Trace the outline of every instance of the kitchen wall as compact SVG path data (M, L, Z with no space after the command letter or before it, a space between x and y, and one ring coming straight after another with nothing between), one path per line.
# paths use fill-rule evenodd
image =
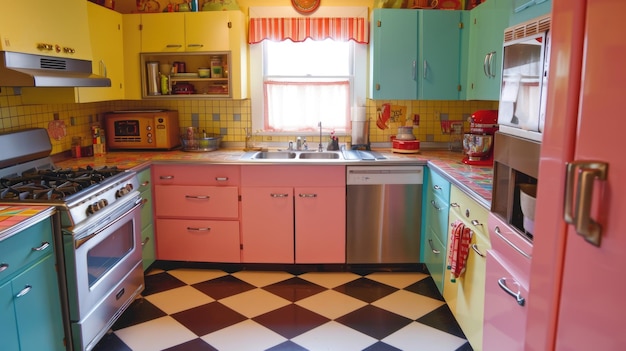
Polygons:
M45 128L50 131L54 154L69 150L73 136L81 136L85 144L89 143L91 126L100 123L104 113L112 110L150 108L165 108L179 111L180 123L184 126L191 125L198 126L208 132L222 134L224 142L244 142L244 128L251 126L250 100L183 100L145 101L129 100L79 104L62 104L26 105L22 103L20 88L0 87L0 132L36 127ZM447 143L456 137L442 132L442 121L464 121L465 131L469 128L467 119L474 110L497 108L497 102L485 101L380 101L368 100L366 104L366 118L376 122L377 113L385 103L404 112L404 118L390 121L387 129L379 129L372 123L370 141L375 142L388 142L391 136L395 135L398 126L412 123L414 115L419 114L419 126L414 127L414 131L419 140ZM333 0L333 6L373 6L373 0ZM293 137L259 136L257 141L274 142L285 142ZM290 0L264 0L261 5L274 6L290 6ZM240 7L245 13L250 5L259 6L259 2L252 0L237 0ZM135 0L118 0L116 6L122 8L129 2L135 3ZM350 141L348 136L341 141Z

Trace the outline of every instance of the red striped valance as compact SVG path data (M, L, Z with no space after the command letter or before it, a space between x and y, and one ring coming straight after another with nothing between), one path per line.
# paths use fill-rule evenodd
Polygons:
M252 44L258 43L266 39L277 41L291 40L295 42L301 42L308 38L315 40L323 40L329 38L339 41L344 41L353 40L359 43L367 44L369 40L369 35L368 24L366 18L321 18L303 17L301 18L251 18L249 28L249 43Z

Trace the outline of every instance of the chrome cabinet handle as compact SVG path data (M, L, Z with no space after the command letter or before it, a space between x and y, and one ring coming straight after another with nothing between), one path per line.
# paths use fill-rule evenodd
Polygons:
M479 255L479 256L484 258L485 257L485 253L484 255L483 253L479 251L478 246L477 244L472 244L471 247L475 253Z
M507 238L502 234L500 229L497 225L494 230L495 233L510 246L519 253L525 257L529 259L533 256L528 254L519 248Z
M471 224L475 226L482 226L484 225L477 220L471 220Z
M493 52L489 53L488 70L489 74L488 77L491 78L495 78L496 74L494 73L493 72L493 59L496 53L495 51L491 51Z
M436 200L431 200L431 204L437 211L441 211L443 209L440 207L438 207L435 201Z
M50 245L48 242L42 242L41 246L33 248L32 247L32 251L43 251L47 249Z
M438 185L435 184L433 187L434 190L442 190L442 188Z
M164 180L170 180L174 179L174 176L172 175L168 175L164 176L160 176L159 179Z
M490 53L486 53L484 58L483 67L484 75L487 77L489 77L488 69L488 65Z
M196 227L187 227L187 230L190 231L209 231L212 229L209 227L202 227L204 228Z
M593 186L596 179L603 181L607 179L608 167L607 163L596 161L575 161L567 164L567 168L564 211L564 221L575 226L576 232L580 235L588 242L599 247L601 242L602 228L600 224L591 218L591 209L593 193ZM578 182L574 192L574 186L577 178ZM574 202L574 193L576 193L576 197Z
M32 286L31 285L27 285L14 297L18 298L22 297L28 293L29 293L32 288Z
M427 69L428 65L426 60L424 60L423 63L423 79L426 79L427 77Z
M215 177L215 180L219 182L220 181L227 181L230 179L227 177Z
M454 202L455 203L451 203L450 206L451 207L459 208L461 207L458 203Z
M0 272L1 272L9 268L9 264L3 263L1 264L0 265Z
M143 198L141 201L141 207L143 208L146 203L148 203L149 200L147 198Z
M525 302L525 298L521 296L521 291L515 292L514 292L507 286L506 282L506 278L502 278L498 279L498 284L500 287L502 289L508 294L516 298L516 302L521 306L524 306Z
M200 199L206 200L210 199L210 196L206 195L185 195L185 198Z
M280 193L282 194L276 193L271 193L270 196L274 198L284 198L289 196L289 194L287 193Z
M150 184L150 181L146 181L142 183L141 182L140 187L142 187L146 186ZM163 179L162 177L161 179Z
M144 246L149 242L150 238L151 237L147 237L141 242L141 246Z
M437 255L440 254L441 251L434 248L433 241L432 239L428 239L429 244L431 249L433 253Z
M316 198L317 196L317 194L308 194L300 193L299 196L301 198Z
M416 62L414 59L412 62L412 76L413 80L416 80L417 78L416 66Z

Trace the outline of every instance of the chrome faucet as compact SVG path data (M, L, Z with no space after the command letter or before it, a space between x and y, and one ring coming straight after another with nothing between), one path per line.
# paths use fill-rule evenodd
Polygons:
M319 139L318 152L323 152L322 139L322 125L321 120L318 124L320 134L319 135Z

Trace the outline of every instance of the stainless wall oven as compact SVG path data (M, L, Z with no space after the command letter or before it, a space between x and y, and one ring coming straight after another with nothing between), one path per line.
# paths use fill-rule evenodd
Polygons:
M549 31L550 23L550 16L535 19L506 29L504 36L502 72L502 82L498 114L498 124L501 132L541 142L543 127L545 122L547 83L549 67L550 39Z

